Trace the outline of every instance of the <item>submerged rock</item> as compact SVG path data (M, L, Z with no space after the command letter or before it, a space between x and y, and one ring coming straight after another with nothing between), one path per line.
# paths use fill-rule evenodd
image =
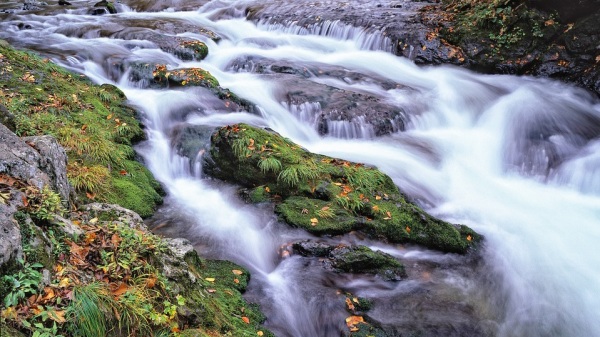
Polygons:
M237 124L219 129L211 138L212 143L209 155L204 157L204 172L208 175L266 193L271 200L277 201L275 212L286 222L292 226L302 228L316 235L330 235L347 233L358 229L371 237L399 243L413 243L446 252L465 253L482 238L467 226L451 224L433 217L405 198L389 177L375 168L356 163L311 153L277 134L244 124Z

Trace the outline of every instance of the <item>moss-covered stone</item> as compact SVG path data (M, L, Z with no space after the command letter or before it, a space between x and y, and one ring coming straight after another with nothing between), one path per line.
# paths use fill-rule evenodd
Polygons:
M106 201L123 205L145 216L150 215L157 204L161 202L159 185L149 172L136 162L132 144L144 138L144 134L136 115L136 111L126 105L126 98L122 91L111 85L95 86L82 75L71 73L59 67L48 60L26 52L16 50L3 43L0 47L0 100L10 114L14 116L15 131L20 136L34 136L48 134L54 136L67 152L69 163L67 175L71 184L75 187L80 200Z
M380 276L386 280L399 280L407 275L403 265L397 260L388 254L378 251L374 251L365 246L357 246L355 247L338 247L331 252L333 267L343 272L375 274Z
M249 188L261 187L277 203L276 212L290 225L302 228L317 235L346 233L353 230L360 230L372 237L400 243L414 243L447 252L464 253L482 238L466 226L450 224L431 216L405 198L389 177L375 168L356 163L311 153L275 133L242 124L238 124L218 129L211 138L210 156L205 158L204 172L214 177L236 183Z
M180 58L180 59L188 61L195 60L199 61L204 59L208 54L208 48L205 43L196 40L192 41L188 41L186 40L179 45L174 51L174 54Z

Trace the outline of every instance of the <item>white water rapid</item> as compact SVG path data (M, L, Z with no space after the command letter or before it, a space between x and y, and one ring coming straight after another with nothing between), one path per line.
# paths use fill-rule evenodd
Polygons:
M485 236L484 263L475 269L486 275L471 275L446 269L437 274L438 292L470 306L482 320L479 331L491 336L548 337L600 337L600 102L581 90L547 80L508 76L485 76L450 67L419 67L407 60L382 51L363 50L367 42L382 37L361 35L354 30L312 27L301 32L286 26L257 25L244 19L245 3L215 0L196 11L180 12L174 9L152 14L129 10L110 16L88 16L76 11L53 15L15 15L0 23L0 37L51 56L56 62L90 77L94 82L116 84L142 113L149 139L138 147L148 167L167 189L168 197L163 216L181 219L181 226L170 230L173 235L186 235L204 254L241 263L253 272L249 299L259 301L268 318L266 324L276 335L300 337L340 336L346 314L335 302L335 290L342 285L362 296L383 300L374 306L372 317L384 325L394 326L410 320L430 320L422 324L438 324L417 305L410 308L383 301L387 298L403 298L415 284L415 280L392 284L366 279L328 279L299 257L280 258L280 246L311 235L279 223L269 209L245 204L237 196L235 187L203 178L198 162L192 165L172 148L172 131L183 124L219 126L240 122L269 127L311 151L374 165L392 177L402 190L423 205L432 214L450 222L466 224ZM377 138L371 125L362 119L329 121L329 136L319 136L316 119L322 108L320 102L286 103L284 82L278 76L255 73L251 63L264 60L268 63L283 62L299 69L338 69L361 74L364 80L319 76L316 72L301 80L372 95L407 112L406 130ZM202 67L216 76L221 86L258 105L260 113L226 113L204 103L209 95L204 89L149 89L129 80L128 69L114 70L135 61L167 64L169 68ZM180 60L135 35L111 36L110 32L151 23L207 28L222 38L217 42L190 30L178 35L203 41L209 46L209 56L201 62ZM459 258L413 247L406 248L364 241L411 263L456 263ZM32 29L18 29L17 22L27 22ZM451 329L443 333L449 336L466 335ZM378 48L386 49L385 41L377 40ZM382 86L382 82L396 83L396 87ZM437 323L452 326L453 322Z

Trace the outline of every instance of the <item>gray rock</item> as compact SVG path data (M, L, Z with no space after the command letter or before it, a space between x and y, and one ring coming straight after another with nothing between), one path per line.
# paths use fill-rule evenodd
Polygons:
M14 117L14 116L4 105L0 104L0 124L4 124L7 128L13 132L15 132L16 128ZM0 47L2 47L1 44Z
M139 214L115 204L95 203L91 203L82 207L82 209L88 212L89 219L83 219L89 221L90 219L97 218L101 222L110 222L119 224L142 230L147 232L147 228Z
M23 140L37 151L40 155L38 167L48 175L51 181L51 188L58 193L63 200L69 200L71 195L74 196L74 192L67 179L67 156L65 151L54 137L47 135L42 136L24 137Z
M186 255L194 250L194 249L189 240L182 238L177 238L173 239L164 239L164 241L167 245L171 252L175 257L183 259Z
M0 271L2 271L13 264L19 259L22 259L22 252L20 228L13 216L18 207L22 206L21 196L23 196L23 194L17 190L11 189L0 190L4 195L10 195L10 199L0 202Z
M52 223L57 225L61 227L62 231L73 237L83 235L84 231L83 230L68 219L62 217L58 215L55 215L53 221L52 219Z

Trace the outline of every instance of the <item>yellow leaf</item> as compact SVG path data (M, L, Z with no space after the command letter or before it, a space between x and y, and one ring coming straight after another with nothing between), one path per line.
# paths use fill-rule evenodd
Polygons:
M241 275L244 273L240 270L232 270L232 273L236 275Z
M351 328L356 327L354 326L365 321L362 316L348 316L345 321L348 327Z
M108 120L112 119L113 116L114 115L110 114L105 118Z
M263 336L265 334L261 331L257 331L257 335L259 336Z
M69 286L70 282L69 278L67 277L63 278L59 283L59 288L65 288Z
M310 219L311 225L312 226L316 226L318 222L318 219L316 218L312 218Z
M58 323L62 323L66 322L64 315L65 315L65 311L63 310L50 310L48 313L50 318L56 322Z
M379 207L377 205L373 205L375 206L372 206L372 210L375 212L378 212L379 211Z
M182 85L186 85L187 81L183 80L181 83Z
M98 218L93 218L90 220L89 221L90 224L94 224L98 222Z
M215 278L212 278L208 277L210 278L205 278L206 281L210 282L214 282L215 280Z
M265 191L268 193L270 193L270 189L267 185L267 187L265 187Z
M234 281L234 283L239 284L240 280L239 282L239 279L235 278Z
M17 313L14 307L9 307L4 310L2 310L1 315L1 317L9 319L16 319L17 315Z

